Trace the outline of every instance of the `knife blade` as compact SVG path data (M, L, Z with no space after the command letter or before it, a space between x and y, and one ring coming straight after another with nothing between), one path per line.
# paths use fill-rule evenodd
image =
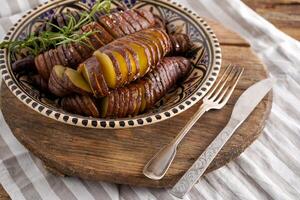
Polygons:
M271 89L274 84L275 80L270 78L258 82L251 86L240 96L235 105L232 112L230 120L221 132L217 136L209 146L204 151L190 168L180 179L175 185L169 192L173 195L179 198L183 198L185 194L189 192L193 186L203 174L207 168L225 144L230 138L238 127L243 123L255 108L264 97Z

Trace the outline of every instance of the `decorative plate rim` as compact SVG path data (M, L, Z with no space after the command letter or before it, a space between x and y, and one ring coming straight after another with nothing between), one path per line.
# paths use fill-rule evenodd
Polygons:
M190 108L203 98L210 89L216 80L220 70L222 59L221 48L217 38L214 32L204 19L191 10L172 0L158 0L162 3L167 4L177 9L182 13L190 17L203 28L204 33L208 39L213 53L212 60L212 67L205 75L201 82L202 82L201 86L188 99L174 107L164 111L159 111L158 113L154 113L147 116L138 116L129 118L106 119L87 117L73 114L57 109L55 109L42 105L34 99L24 93L21 88L17 86L9 71L8 64L10 60L8 54L7 49L0 49L0 71L3 80L11 92L21 101L27 106L44 116L63 123L80 127L100 129L111 129L134 128L134 127L148 125L160 122L175 116ZM63 1L57 0L50 0L37 6L29 11L18 20L10 29L2 41L11 41L14 32L20 28L27 19L28 15L33 14L37 14L38 10L42 10L52 6L58 7L72 2L76 2L76 0L67 0ZM147 1L149 0L142 0Z

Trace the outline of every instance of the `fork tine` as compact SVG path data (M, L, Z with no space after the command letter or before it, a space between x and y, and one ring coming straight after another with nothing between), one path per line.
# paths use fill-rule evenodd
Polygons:
M228 83L225 89L223 89L217 97L214 98L216 99L215 102L219 103L223 98L227 92L235 82L236 79L240 71L240 70L238 67L233 74L232 78L231 78L229 82L228 80Z
M220 93L223 89L226 84L232 80L231 74L234 73L234 72L236 68L236 66L233 66L230 71L227 75L226 79L222 82L222 85L218 87L214 94L213 94L211 98L210 96L210 100L214 101L219 95ZM231 80L230 78L231 76Z
M231 85L229 90L225 92L223 92L223 95L219 97L217 101L221 103L222 105L226 104L234 90L244 70L244 68L240 68L236 73L230 83L230 85ZM224 100L223 98L224 96Z
M223 74L215 85L208 93L205 98L209 98L214 92L218 87L222 81L225 77L226 75L229 76L227 75L231 73L228 73L228 71L231 72L232 70L232 66L230 63L226 68L226 69Z

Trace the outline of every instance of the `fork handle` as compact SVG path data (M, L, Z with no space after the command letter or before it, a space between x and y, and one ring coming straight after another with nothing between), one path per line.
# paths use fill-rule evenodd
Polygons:
M202 103L200 107L198 109L186 124L182 129L179 134L175 137L171 143L172 143L177 147L178 145L186 135L193 126L199 119L208 109L207 105L204 103Z
M196 112L181 131L171 142L163 147L158 153L154 155L150 161L146 164L143 170L144 175L151 179L156 180L158 180L162 178L165 174L169 168L176 154L176 150L178 145L180 142L199 118L204 114L208 107L203 104L198 108Z

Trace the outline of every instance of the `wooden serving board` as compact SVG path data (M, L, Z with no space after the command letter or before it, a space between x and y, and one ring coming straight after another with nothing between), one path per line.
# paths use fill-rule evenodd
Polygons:
M251 50L249 44L236 34L229 31L217 23L207 20L209 25L213 28L221 44L223 57L223 66L233 63L246 67L243 76L227 105L221 110L208 112L198 121L179 147L177 155L170 169L162 180L154 181L143 176L142 170L147 161L164 145L171 141L198 108L200 103L181 114L168 120L148 126L128 129L110 130L101 130L82 128L64 124L40 115L24 105L2 84L1 103L1 109L6 120L17 139L38 157L42 159L47 167L56 173L88 179L107 181L116 183L155 187L169 187L174 185L177 181L222 129L228 121L234 104L242 92L257 81L267 78L267 71L265 67ZM237 130L235 134L225 146L210 166L207 172L212 171L224 165L238 156L259 136L271 109L272 94L269 93L242 126Z

